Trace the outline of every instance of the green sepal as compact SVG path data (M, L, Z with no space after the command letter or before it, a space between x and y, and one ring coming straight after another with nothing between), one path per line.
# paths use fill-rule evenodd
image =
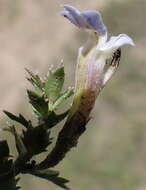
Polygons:
M47 169L45 170L36 170L31 172L30 174L34 175L41 178L48 180L62 188L66 189L64 190L69 190L70 188L66 186L66 182L67 183L70 181L64 178L60 177L59 176L59 172L57 171L55 171Z
M64 67L62 67L58 68L55 72L52 72L50 71L47 81L45 83L45 95L48 97L49 101L49 107L51 107L52 103L59 97L64 83Z

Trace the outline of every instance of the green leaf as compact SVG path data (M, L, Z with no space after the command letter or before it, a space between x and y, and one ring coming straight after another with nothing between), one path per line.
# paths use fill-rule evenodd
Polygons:
M10 132L14 135L15 139L16 146L17 150L20 155L25 155L27 152L27 150L22 140L22 138L17 132L14 126L9 126L9 132Z
M66 111L63 113L58 115L54 112L52 112L48 115L47 119L46 117L45 120L44 119L42 125L48 129L52 128L53 127L63 120L63 118L64 120L67 115L68 115L69 111L68 109L67 111Z
M54 110L68 98L74 94L74 93L73 89L70 88L66 90L55 102L52 107L52 110Z
M19 179L20 178L15 179L14 176L11 178L9 180L7 176L5 176L5 178L1 180L0 178L0 189L3 190L17 190L21 188L18 186L17 187L17 183Z
M0 160L2 160L9 157L9 148L6 140L2 140L1 142L0 140Z
M49 101L49 107L51 107L52 103L59 97L64 83L64 67L60 67L62 68L58 68L55 72L50 72L47 80L45 84L45 95L48 97Z
M59 172L47 169L48 170L39 170L39 171L37 170L30 173L31 174L44 179L48 180L62 188L66 189L64 190L69 190L70 188L66 186L66 182L67 183L70 181L64 178L60 177L59 176Z
M31 77L27 78L30 83L35 87L36 91L40 94L42 92L43 92L44 85L44 81L42 81L42 80L38 75L34 74L32 73L34 72L32 72L26 68L27 69L25 69L30 76Z
M5 188L1 188L2 187L3 187L4 181L6 186L9 182L9 181L12 182L14 181L14 175L13 164L13 160L9 158L12 157L9 154L9 148L7 142L8 141L2 140L4 141L0 141L0 184L0 189L5 189ZM12 184L11 185L12 187Z
M35 155L43 152L47 150L46 149L52 142L52 138L50 136L50 131L47 131L44 127L39 125L39 126L29 129L25 131L23 131L23 135L22 139L24 144L27 149L28 153L31 155Z
M46 116L48 113L48 104L45 100L44 96L41 96L41 97L36 93L30 90L27 90L27 95L28 93L29 100L32 105L34 109L34 113L38 115L36 116L42 117L46 117Z
M17 116L5 110L3 112L12 120L13 120L21 124L25 127L28 128L28 127L32 127L31 121L30 120L28 121L24 118L25 117L20 114L18 115L20 116Z

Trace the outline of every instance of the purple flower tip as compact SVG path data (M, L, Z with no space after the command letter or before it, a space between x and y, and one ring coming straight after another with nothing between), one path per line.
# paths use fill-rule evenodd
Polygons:
M103 23L102 18L100 13L94 10L89 10L81 12L77 9L76 8L69 5L64 5L65 12L64 10L61 14L61 15L67 18L72 23L78 27L84 29L90 29L98 32L100 36L101 35L105 35L106 31L107 31L106 27Z

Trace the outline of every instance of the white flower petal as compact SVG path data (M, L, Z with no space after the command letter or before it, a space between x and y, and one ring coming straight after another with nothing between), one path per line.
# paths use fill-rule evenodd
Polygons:
M105 35L99 36L98 43L97 42L97 47L95 48L99 49L103 47L104 46L105 46L107 39L107 33L106 31Z
M105 52L106 53L108 54L106 55L112 55L113 51L114 52L119 48L124 45L128 45L126 44L134 46L135 45L133 41L128 35L124 34L121 34L117 36L112 36L109 41L104 44L100 49L100 50Z

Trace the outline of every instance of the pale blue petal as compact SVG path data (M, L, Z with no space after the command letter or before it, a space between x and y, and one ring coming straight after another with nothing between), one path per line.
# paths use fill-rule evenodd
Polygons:
M69 19L73 24L73 22L78 24L74 24L77 25L78 27L85 28L86 28L88 24L87 24L86 20L82 17L81 12L77 9L69 5L64 5L64 7L68 13L68 15L70 15ZM74 21L70 20L73 18L74 18ZM74 22L75 21L77 22Z
M80 27L78 23L74 17L67 11L63 11L62 10L61 15L68 19L71 23L79 27Z
M91 28L97 31L98 31L99 35L106 35L104 34L108 31L107 30L105 26L103 23L102 18L100 13L94 10L88 10L86 11L85 11L81 13L86 20L88 24L90 27Z

